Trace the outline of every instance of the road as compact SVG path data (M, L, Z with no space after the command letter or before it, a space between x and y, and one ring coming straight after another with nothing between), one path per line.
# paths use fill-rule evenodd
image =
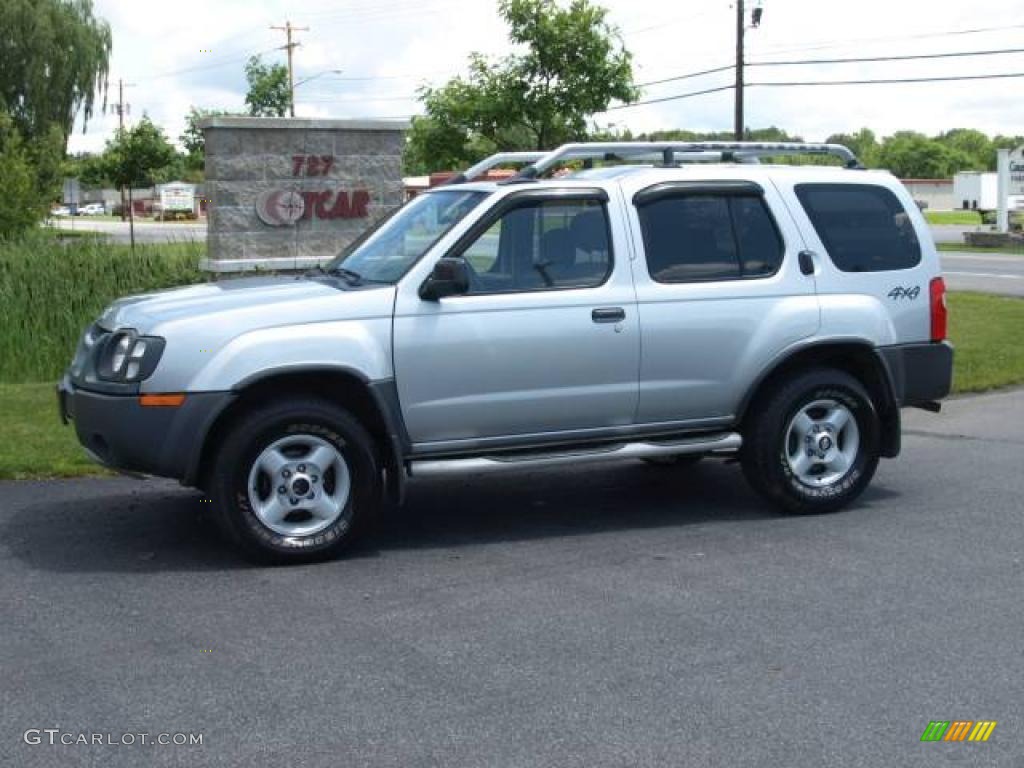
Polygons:
M192 240L205 241L207 230L206 221L160 222L142 219L136 219L135 224L135 237L137 243L151 243L178 242ZM66 230L95 232L109 236L114 243L130 243L129 223L102 219L95 219L80 216L73 218L60 218L52 220L59 229Z
M277 570L243 565L216 540L200 495L160 480L104 479L0 484L0 701L4 713L0 765L35 766L610 766L1020 766L1024 747L1023 525L1024 391L954 400L940 416L910 411L902 457L885 462L862 501L842 514L791 518L770 512L747 490L735 465L708 461L684 472L635 462L413 483L407 508L388 516L379 534L344 561ZM203 733L203 746L26 746L22 735L30 727L72 733ZM997 720L988 743L921 743L929 720Z
M940 252L941 261L948 288L955 290L981 291L990 293L1024 297L1024 255L1018 256L1007 254L981 254L965 252Z

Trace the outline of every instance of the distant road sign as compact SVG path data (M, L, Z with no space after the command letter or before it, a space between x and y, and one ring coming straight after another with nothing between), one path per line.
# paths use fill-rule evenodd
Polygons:
M62 203L69 205L79 205L81 200L80 184L78 178L65 178L63 182L63 186Z
M1008 194L1011 196L1019 196L1024 195L1024 145L1023 145L1010 152L1009 157L1009 181Z

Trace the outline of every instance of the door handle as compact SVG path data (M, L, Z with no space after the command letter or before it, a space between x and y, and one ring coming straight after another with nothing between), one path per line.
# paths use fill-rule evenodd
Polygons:
M592 311L592 320L596 323L615 323L625 320L625 310L620 307L610 307L608 308L597 308Z
M811 275L815 272L814 257L814 252L807 250L803 250L799 252L798 257L799 265L801 273L805 275Z

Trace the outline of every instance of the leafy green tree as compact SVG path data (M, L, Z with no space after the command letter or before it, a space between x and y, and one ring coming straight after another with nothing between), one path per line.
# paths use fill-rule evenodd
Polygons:
M251 115L262 117L283 117L288 111L290 103L290 95L287 67L281 64L265 64L259 55L250 57L245 67L248 90L245 101Z
M116 185L128 187L153 184L160 179L161 173L173 163L177 155L174 148L168 141L161 128L153 124L149 117L144 115L141 121L132 128L119 130L113 139L107 142L104 158L108 176Z
M509 27L509 38L517 47L517 52L494 62L479 54L471 54L467 78L456 77L438 88L422 87L419 94L427 115L414 119L406 153L407 169L414 172L464 165L494 150L547 149L568 141L586 138L588 117L607 108L611 100L634 101L639 93L633 84L632 56L624 47L615 29L606 22L607 10L586 0L572 0L565 8L552 0L499 0L498 10Z
M162 180L168 168L179 157L173 146L169 143L161 128L153 124L149 117L144 114L142 120L132 128L119 130L113 139L107 142L104 157L107 173L119 188L127 188L129 192L129 218L132 223L131 232L131 244L134 249L134 214L131 203L131 190L133 186L154 184Z
M188 180L202 180L205 169L205 134L198 124L202 119L213 116L231 114L227 111L221 110L198 108L192 105L186 118L186 127L178 139L187 152L184 161L185 176L193 177Z
M82 112L85 123L92 116L97 96L105 92L111 43L110 26L93 15L91 0L1 0L0 8L0 150L3 154L2 186L4 190L4 206L16 208L2 214L7 231L16 226L30 226L25 218L29 213L40 218L58 192L67 140L77 115ZM20 184L27 167L32 177L31 194Z
M37 175L35 167L21 137L10 116L0 113L0 176L3 186L3 203L0 207L0 238L5 238L30 227L45 214L46 202L37 185Z
M80 110L86 122L92 116L96 97L101 92L105 93L112 39L109 24L93 16L92 0L3 0L0 4L0 107L9 113L23 138L29 142L46 135L54 124L62 129L65 137L70 134L76 116Z
M865 167L877 167L880 147L874 132L865 127L854 133L840 133L831 135L826 139L826 143L836 143L844 145L851 149Z
M960 150L948 147L937 141L917 132L909 131L901 131L883 140L878 159L879 165L901 178L948 178L958 171L971 167L971 158Z
M990 163L994 163L995 151L991 140L986 134L974 129L959 128L948 131L936 137L937 141L949 149L960 152L970 159L970 166L959 170L985 170Z
M78 178L83 186L93 188L115 187L115 185L108 175L108 168L104 156L100 154L80 153L74 156L70 156L65 159L62 171L62 176Z

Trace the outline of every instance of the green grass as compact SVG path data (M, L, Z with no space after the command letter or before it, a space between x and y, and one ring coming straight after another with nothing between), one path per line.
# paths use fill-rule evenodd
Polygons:
M948 251L965 252L983 254L1004 254L1020 256L1024 256L1024 245L988 247L975 246L957 243L936 243L937 250L942 251Z
M106 474L105 470L93 464L79 446L72 426L62 426L58 418L53 381L0 385L0 479L19 479L33 477L59 477ZM1024 328L1024 300L969 293L951 293L948 298L950 309L950 338L956 346L954 380L954 391L960 393L981 391L1024 383L1024 346L1019 343L1019 329Z
M971 293L950 293L948 297L950 322L949 335L956 348L954 359L954 391L961 393L982 391L1024 383L1024 347L1020 340L1020 332L1024 327L1024 300Z
M62 240L45 231L34 231L15 241L0 241L0 382L11 383L56 379L69 362L82 331L116 298L205 280L197 265L205 252L205 244L188 242L156 245L137 245L133 254L129 246L108 243L102 239L87 237Z
M54 383L0 384L0 479L18 479L48 477L68 477L105 474L110 474L89 459L77 441L73 426L63 426L58 418Z
M976 211L966 210L940 211L929 211L925 210L924 215L928 223L936 225L952 225L973 226L982 225L982 220L981 214Z

